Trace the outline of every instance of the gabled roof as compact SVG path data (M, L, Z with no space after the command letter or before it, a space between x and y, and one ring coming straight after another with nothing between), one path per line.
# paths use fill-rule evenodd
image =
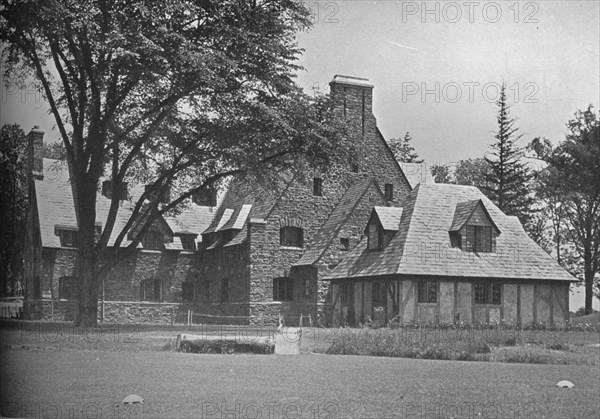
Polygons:
M401 219L402 213L402 208L394 207L388 207L376 206L373 208L373 212L377 217L383 229L387 231L398 231L399 225Z
M475 210L480 206L486 214L489 220L498 233L500 233L500 231L492 218L486 208L481 199L476 199L457 203L452 224L449 231L459 231L465 224L470 218Z
M298 266L311 265L317 262L321 256L329 246L332 241L337 235L340 229L352 214L353 210L370 187L373 186L381 193L379 188L373 179L363 179L350 187L343 196L321 229L317 233L315 241L311 246L293 266Z
M55 233L55 226L62 226L77 229L77 222L74 207L68 167L66 162L52 159L43 159L44 171L44 179L35 179L35 190L38 209L39 223L42 245L43 247L60 248L60 239ZM209 207L203 207L190 203L179 215L165 217L166 222L173 233L189 232L195 234L200 234L212 220L213 215ZM108 245L112 246L133 212L135 201L139 196L132 192L133 201L121 201L113 230ZM98 193L96 206L97 222L103 228L109 212L111 201L102 195ZM126 237L120 246L125 247L131 243ZM176 241L171 245L177 247Z
M338 279L398 274L405 275L427 275L435 277L517 279L575 281L573 277L527 235L516 217L507 216L475 187L469 186L438 184L419 184L409 195L405 203L398 232L385 249L378 251L367 250L367 242L366 237L325 279ZM496 252L488 253L468 252L459 248L452 248L448 232L453 224L457 203L480 200L502 233L497 237Z
M247 229L247 225L244 225L244 226L236 236L230 241L223 246L225 249L225 247L229 247L241 244L247 241L248 230Z

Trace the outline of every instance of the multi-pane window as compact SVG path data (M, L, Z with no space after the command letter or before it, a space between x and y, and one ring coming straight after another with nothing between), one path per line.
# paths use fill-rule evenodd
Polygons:
M386 182L384 189L385 193L384 193L386 201L393 201L394 197L394 193L393 184L387 183Z
M380 230L379 226L375 223L370 223L368 229L368 246L369 250L379 250L381 247L381 243Z
M279 278L273 278L273 301L292 301L293 297L293 279L285 277Z
M68 276L59 278L59 299L77 299L77 278Z
M386 292L386 287L384 282L374 281L372 288L372 300L374 306L385 306L387 301Z
M437 303L437 283L434 281L420 281L418 284L418 303Z
M142 241L142 245L144 249L149 250L164 250L164 236L162 232L154 231L146 231L143 236Z
M501 305L501 284L495 283L486 282L484 283L474 284L475 304L490 304Z
M185 301L190 302L194 301L195 285L193 280L189 280L189 279L182 282L182 301Z
M60 241L62 247L79 247L79 238L78 231L74 229L62 229L58 230Z
M227 278L222 278L221 283L221 292L220 299L221 303L224 303L229 301L229 279Z
M322 178L320 177L314 177L313 180L313 195L318 196L322 196Z
M140 299L143 301L162 301L162 282L160 279L152 278L150 279L146 279L141 281L140 288Z
M296 227L282 227L280 230L280 246L303 248L303 229Z
M481 252L492 252L492 226L479 226L467 225L466 230L466 249L464 249L468 251Z

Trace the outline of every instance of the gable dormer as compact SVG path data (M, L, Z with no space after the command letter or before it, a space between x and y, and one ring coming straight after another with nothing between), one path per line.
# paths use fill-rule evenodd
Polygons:
M369 250L380 250L385 248L398 230L402 214L402 208L392 207L383 207L375 206L372 211L369 221L365 230L365 234L368 239L368 244L367 246Z
M485 207L481 199L460 202L456 206L453 221L449 231L451 246L459 248L463 250L477 253L482 252L496 252L496 238L501 232Z

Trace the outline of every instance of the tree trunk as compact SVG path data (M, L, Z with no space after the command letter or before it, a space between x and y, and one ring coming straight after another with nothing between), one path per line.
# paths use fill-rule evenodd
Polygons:
M79 297L78 312L75 324L80 327L96 326L97 322L99 275L99 263L98 252L95 245L96 189L90 185L85 185L80 190L78 227L79 225L79 248L77 261L79 285Z
M593 306L593 292L594 276L594 272L592 268L592 254L591 249L587 248L584 251L584 274L585 296L585 314L592 314Z

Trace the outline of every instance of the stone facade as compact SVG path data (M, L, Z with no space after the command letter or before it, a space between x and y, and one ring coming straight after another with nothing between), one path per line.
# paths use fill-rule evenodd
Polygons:
M331 93L337 104L337 112L345 116L349 126L353 145L352 155L357 167L353 167L352 162L334 163L325 173L316 175L309 168L304 178L296 179L288 184L272 205L258 216L251 212L245 226L246 242L230 247L223 247L232 234L212 232L209 244L221 239L221 244L203 252L196 288L204 291L196 294L194 312L210 314L220 313L246 317L251 323L268 316L271 320L283 314L285 324L297 324L301 315L322 324L328 324L331 299L330 284L322 279L360 240L373 205L392 205L399 206L410 189L410 185L378 129L372 110L372 86L362 82L356 83L334 80L331 84ZM331 233L328 242L323 246L323 228L350 189L366 179L373 180L364 193L349 210L335 232ZM280 230L285 227L297 227L303 230L303 246L283 246L280 242ZM291 281L291 299L283 301L274 300L274 280L279 278L283 281ZM321 254L314 262L302 267L297 264L303 255L319 245ZM229 200L226 196L222 214L230 204L232 209L244 202L244 196ZM382 192L386 184L393 185L393 199L386 201ZM313 182L315 176L322 178L321 195L314 193ZM221 289L228 286L227 301L223 301ZM218 214L214 221L215 225L219 223Z

